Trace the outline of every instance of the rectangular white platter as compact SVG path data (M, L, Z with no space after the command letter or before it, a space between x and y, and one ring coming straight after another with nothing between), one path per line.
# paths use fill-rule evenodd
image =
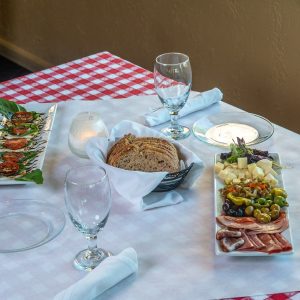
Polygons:
M290 227L281 234L290 242L292 246L292 250L288 251L279 252L279 253L270 254L258 251L237 251L225 252L220 248L218 240L216 240L216 233L221 227L217 224L216 219L217 216L221 215L222 211L222 199L219 190L224 187L225 184L220 180L214 170L214 188L215 210L215 237L214 235L215 243L215 255L232 256L274 256L291 254L293 253L294 245L293 245L291 229ZM278 186L284 188L283 180L281 170L277 171L278 177L275 178L278 180ZM270 153L276 163L280 164L280 159L278 153ZM215 163L221 161L220 154L215 154ZM286 213L288 220L289 220L288 210L287 208ZM288 202L290 200L287 198Z
M30 147L26 151L39 150L39 154L37 156L34 160L34 164L32 170L38 169L42 170L43 165L46 153L46 151L51 132L53 125L56 112L57 108L57 104L49 103L37 103L35 102L31 103L22 105L28 112L32 111L44 114L43 127L40 133L34 138L41 142L39 145ZM22 181L14 180L13 177L7 177L0 175L0 185L14 185L35 184L31 181ZM0 152L8 151L5 149L0 146ZM25 150L19 149L14 151L23 151ZM0 113L1 116L1 110Z

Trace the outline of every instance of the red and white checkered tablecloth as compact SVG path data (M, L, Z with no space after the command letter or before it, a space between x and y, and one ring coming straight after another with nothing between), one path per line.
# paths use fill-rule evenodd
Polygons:
M119 99L137 95L147 95L154 94L153 78L151 72L131 63L108 52L102 52L38 72L0 83L0 97L23 104L33 101L44 103L49 102L56 102L72 100L86 100L109 99L113 98ZM293 300L300 299L300 291L294 291L277 294L237 297L239 298L226 298L226 300Z
M143 94L154 94L152 73L142 68L116 56L108 52L102 52L38 72L0 83L0 97L23 104L33 101L42 102L57 102L71 100L85 100L108 99L113 98L118 99Z

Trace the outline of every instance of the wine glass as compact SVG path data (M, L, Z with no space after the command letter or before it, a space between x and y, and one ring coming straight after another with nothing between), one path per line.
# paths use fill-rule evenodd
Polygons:
M69 170L66 175L65 184L65 202L70 219L75 227L85 236L88 241L88 248L79 252L76 256L74 261L74 265L77 269L89 271L93 269L106 258L111 255L111 253L103 249L97 247L97 235L104 227L108 218L111 205L111 192L108 177L104 169L95 165L83 165Z
M170 126L161 130L166 135L177 140L185 138L190 135L190 128L182 126L178 124L178 113L184 106L188 98L191 89L192 79L192 72L189 58L187 55L179 53L166 53L158 56L156 59L154 67L154 83L157 94L161 102L169 112L171 120Z

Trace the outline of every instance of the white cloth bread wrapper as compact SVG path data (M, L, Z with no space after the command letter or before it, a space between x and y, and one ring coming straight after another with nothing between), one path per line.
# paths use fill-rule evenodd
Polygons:
M105 169L108 174L110 182L118 193L123 197L132 202L145 197L140 203L142 209L146 209L174 204L178 203L184 200L179 193L175 191L167 192L159 192L150 194L148 199L146 196L154 190L162 180L169 172L147 172L126 170L114 167L106 163L107 153L114 143L125 135L130 133L138 137L156 137L168 140L175 145L184 160L185 165L188 166L194 162L193 166L183 182L180 186L182 188L189 188L200 174L200 170L203 164L200 158L181 144L173 140L168 139L165 135L155 130L131 121L124 120L114 126L108 139L104 137L96 137L89 140L86 146L86 151L90 159L97 164Z
M222 100L224 94L217 88L213 88L213 89L203 92L195 94L191 94L185 105L179 112L179 118L187 115L196 111L204 109ZM143 117L144 124L148 126L155 126L170 120L170 115L167 109L163 107L145 114Z
M110 288L114 286L118 283L138 270L138 265L137 254L133 248L127 248L119 254L115 256L111 256L107 258L97 267L85 276L85 277L59 293L54 297L54 300L90 300L94 299L103 293Z

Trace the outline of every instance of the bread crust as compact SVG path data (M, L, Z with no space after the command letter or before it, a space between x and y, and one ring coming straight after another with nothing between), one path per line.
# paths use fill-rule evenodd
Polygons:
M150 172L154 172L165 171L171 173L179 171L179 159L176 147L171 143L164 139L152 137L136 137L131 134L126 135L113 145L108 154L107 159L107 163L113 166L123 169Z

